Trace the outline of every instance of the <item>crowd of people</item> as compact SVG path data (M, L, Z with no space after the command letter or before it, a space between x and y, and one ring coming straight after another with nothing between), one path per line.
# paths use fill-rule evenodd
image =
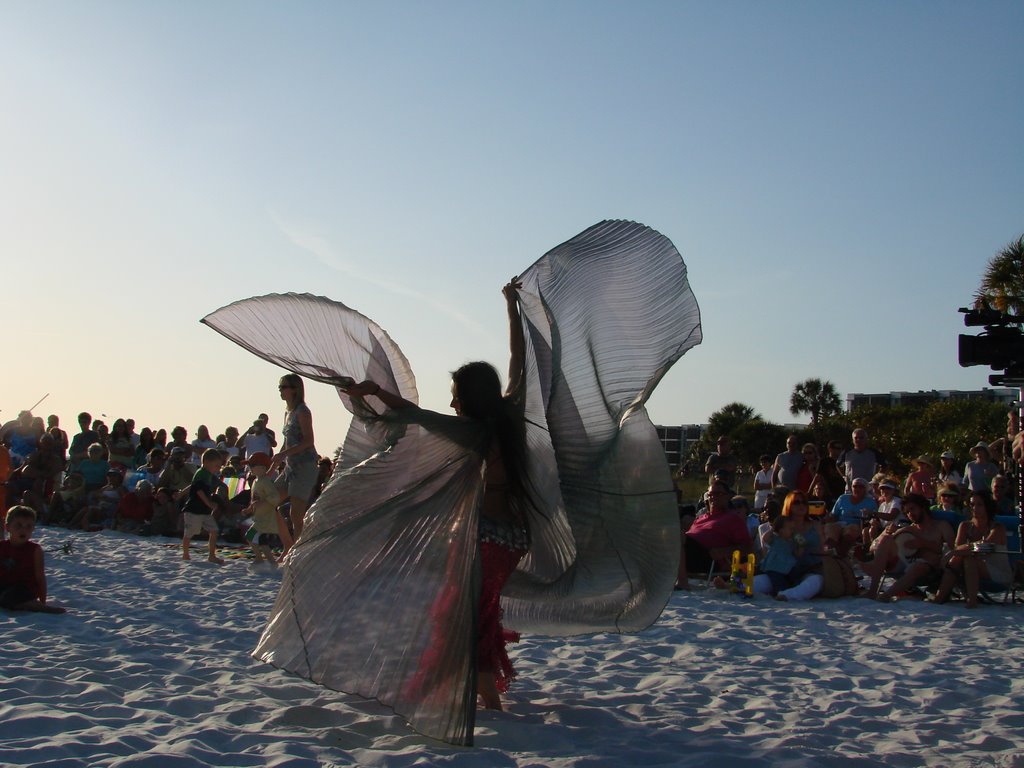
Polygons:
M783 453L760 456L760 469L753 474L752 499L736 493L737 465L728 436L721 436L705 464L710 486L697 506L681 509L682 543L677 589L689 589L689 574L725 571L734 551L757 556L758 570L751 589L784 600L805 600L822 593L829 573L849 572L866 597L887 601L914 594L942 603L957 592L971 608L988 592L1004 592L1024 576L1020 556L1020 506L1012 479L1024 465L1024 438L1014 413L1009 414L1007 438L974 444L962 472L955 466L956 455L947 449L938 459L919 455L905 478L894 475L880 452L871 447L866 429L854 429L851 448L831 440L822 452L813 442L799 446L796 436L789 436ZM714 582L721 587L731 586L721 575ZM826 567L826 559L839 565Z
M208 534L210 559L219 562L215 549L218 538L240 544L248 534L261 558L273 561L270 548L288 548L301 528L301 517L329 479L334 462L316 454L312 444L311 420L290 377L285 376L280 390L287 407L285 431L296 433L279 448L277 434L268 427L268 415L262 412L244 432L230 425L214 437L206 425L199 425L191 442L183 425L168 430L145 427L136 432L134 420L117 418L110 426L86 412L78 414L79 431L69 437L54 414L44 420L24 410L17 419L0 427L0 481L5 494L5 510L17 506L33 510L36 523L89 531L112 529L128 533L181 537L184 559L189 559L192 536ZM296 473L296 456L306 457ZM306 421L304 442L299 421Z

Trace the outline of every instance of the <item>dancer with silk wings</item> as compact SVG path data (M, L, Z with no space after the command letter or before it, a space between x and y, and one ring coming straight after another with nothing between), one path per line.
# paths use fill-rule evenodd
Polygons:
M280 592L254 656L331 688L378 700L408 720L420 733L456 744L471 744L478 680L480 592L492 588L481 568L481 540L487 541L488 522L481 522L488 487L502 487L494 468L507 470L506 447L495 452L496 432L491 416L437 414L417 407L415 380L404 355L379 325L339 302L311 295L278 294L237 301L205 317L203 322L257 355L304 377L334 385L353 419L331 481L306 514L304 530L287 558ZM699 310L678 251L666 237L636 222L605 220L550 251L506 288L513 346L510 386L503 401L519 421L523 456L507 489L509 518L522 523L504 543L529 545L501 590L500 621L511 630L554 636L641 630L657 619L673 589L679 553L679 526L672 483L663 450L644 406L655 386L680 356L701 341ZM501 685L507 670L488 670ZM454 400L464 394L455 382Z

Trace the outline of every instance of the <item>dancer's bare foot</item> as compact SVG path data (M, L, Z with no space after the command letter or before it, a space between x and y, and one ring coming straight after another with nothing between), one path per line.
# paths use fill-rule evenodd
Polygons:
M54 604L49 604L43 603L38 600L32 600L16 605L14 610L56 614L61 614L67 612L64 607Z
M499 693L496 684L495 676L493 672L478 672L477 685L477 691L480 702L484 708L501 711L503 709Z

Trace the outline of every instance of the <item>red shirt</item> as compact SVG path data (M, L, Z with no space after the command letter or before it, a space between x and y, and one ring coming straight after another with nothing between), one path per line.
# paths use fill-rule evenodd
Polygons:
M36 552L42 550L37 543L30 541L21 546L14 546L10 540L0 541L0 587L7 587L21 585L28 587L34 596L38 594L38 588L35 577Z
M120 501L117 508L117 515L126 519L141 522L145 522L151 520L153 513L153 497L151 496L144 500L135 492L128 492Z
M740 514L728 509L720 512L710 511L706 514L696 519L686 533L687 537L695 540L707 550L725 547L732 547L753 546L745 519Z

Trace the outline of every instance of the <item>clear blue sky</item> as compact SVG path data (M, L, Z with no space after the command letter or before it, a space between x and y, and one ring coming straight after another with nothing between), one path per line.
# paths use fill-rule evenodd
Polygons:
M1024 68L1019 61L1024 2L593 2L215 2L0 2L0 251L5 269L6 361L0 420L50 393L37 413L57 412L69 428L78 410L135 417L140 426L245 425L261 410L280 422L275 370L198 323L201 316L235 299L273 291L309 291L339 299L379 321L411 357L426 407L448 408L448 371L470 358L506 362L501 285L550 248L605 217L640 220L669 236L683 254L703 313L705 342L681 360L655 393L649 408L657 423L703 422L715 409L738 399L774 421L791 421L787 402L795 382L813 376L830 379L841 392L982 387L989 371L956 365L957 307L969 302L988 257L1024 231ZM310 398L322 453L338 444L348 420L331 389L315 384Z

